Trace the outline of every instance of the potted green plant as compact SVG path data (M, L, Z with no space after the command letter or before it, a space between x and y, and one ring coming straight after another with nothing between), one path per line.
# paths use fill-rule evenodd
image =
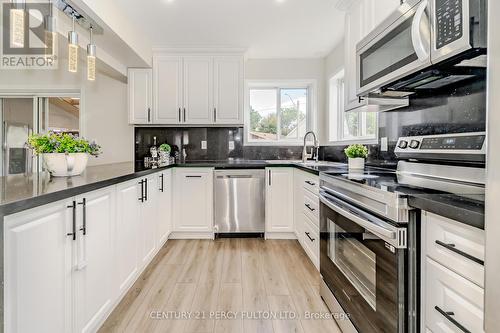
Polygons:
M29 136L27 144L33 151L37 155L41 155L47 170L52 176L73 176L81 174L85 169L87 165L89 155L96 157L101 153L101 147L94 142L90 142L83 138L67 133L58 133L50 132L46 134L33 134Z
M365 162L365 158L366 158L368 154L368 150L366 146L359 144L355 144L348 146L344 151L348 159L348 166L350 170L360 170L364 169Z
M165 143L163 144L161 144L159 148L159 153L160 163L163 164L168 163L168 162L170 155L171 150L171 146Z

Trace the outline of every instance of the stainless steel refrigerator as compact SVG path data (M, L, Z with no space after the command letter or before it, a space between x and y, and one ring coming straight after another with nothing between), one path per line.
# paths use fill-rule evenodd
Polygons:
M17 174L28 174L32 172L33 168L33 155L26 145L27 140L29 135L33 133L34 127L34 107L33 98L4 98L0 99L1 121L2 119L1 136L2 141L1 172L2 176Z

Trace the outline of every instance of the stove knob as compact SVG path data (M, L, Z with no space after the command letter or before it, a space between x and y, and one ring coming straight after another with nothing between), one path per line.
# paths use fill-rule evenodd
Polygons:
M399 148L404 149L408 147L408 142L405 140L400 140L398 146Z
M411 140L410 145L409 144L410 148L415 149L419 148L420 144L421 143L417 140Z

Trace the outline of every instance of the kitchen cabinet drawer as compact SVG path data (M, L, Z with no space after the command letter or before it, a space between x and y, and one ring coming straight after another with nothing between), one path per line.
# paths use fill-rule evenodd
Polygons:
M480 287L464 278L440 264L430 258L426 258L426 297L425 320L425 326L434 333L447 332L462 332L466 330L473 332L483 332L483 314L484 290Z
M316 195L319 195L319 177L317 176L309 175L305 175L304 177L304 181L303 185L305 189Z
M426 255L443 265L469 280L482 287L484 286L484 265L480 262L484 262L484 231L431 213L424 212L425 231L425 247Z
M315 266L319 269L319 229L317 225L305 214L303 214L302 234L301 236L304 249Z
M316 196L310 193L310 192L306 190L302 192L304 192L303 199L303 213L308 216L315 225L319 227L319 198Z

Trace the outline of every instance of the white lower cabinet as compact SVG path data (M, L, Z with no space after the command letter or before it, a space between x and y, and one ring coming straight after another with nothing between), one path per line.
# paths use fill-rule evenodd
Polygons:
M266 205L265 209L266 215L266 238L280 237L286 237L286 234L290 233L294 234L293 211L293 168L277 167L266 168Z
M294 171L294 220L297 237L304 250L314 265L319 270L319 186L319 176L296 169Z
M167 239L170 231L171 191L171 169L139 178L25 211L5 217L4 230L4 255L5 281L4 286L5 332L96 332L117 304ZM207 173L203 179L211 180Z
M4 308L5 332L73 332L72 309L72 301L74 296L72 290L72 273L75 262L74 253L74 240L67 234L72 232L72 209L67 207L73 205L71 200L54 203L10 216L5 217L4 230L5 234L4 243Z
M156 247L158 208L158 193L159 195L157 176L158 175L154 174L142 179L144 183L142 184L143 188L139 190L143 193L143 198L140 202L139 235L141 235L140 256L141 264L140 262L141 267L146 266L151 260L155 254Z
M172 229L172 168L157 174L158 180L157 178L158 184L157 188L159 192L158 194L157 215L157 230L156 234L158 247L163 246L167 240L169 236Z
M201 235L208 237L213 237L213 168L176 168L175 171L174 224L175 237L188 238L195 238Z
M429 258L426 258L426 286L425 291L427 304L425 313L427 329L435 333L456 332L461 332L466 330L470 332L483 332L484 312L483 304L484 302L484 289L466 279Z
M483 332L484 312L484 252L485 236L484 231L447 218L423 211L422 216L422 282L421 289L422 307L421 311L422 317L421 328L433 333L448 332Z
M139 252L141 241L139 237L140 203L139 199L141 196L138 180L134 179L117 185L117 217L115 231L115 287L119 296L122 296L134 282L139 273Z
M115 187L109 187L102 190L94 191L76 198L77 208L77 233L74 271L73 276L75 288L76 332L95 332L105 319L107 315L111 310L114 295L113 288L113 275L108 272L113 265L113 232L115 217Z

